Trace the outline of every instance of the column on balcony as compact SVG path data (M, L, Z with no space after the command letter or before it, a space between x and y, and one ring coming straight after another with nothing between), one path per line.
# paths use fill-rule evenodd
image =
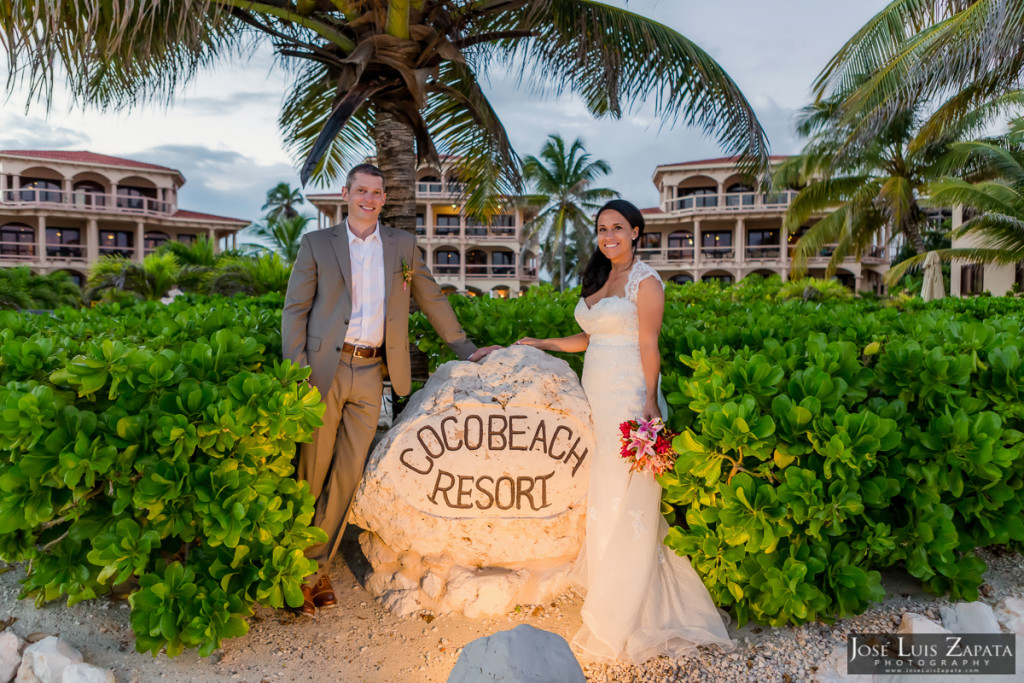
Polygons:
M145 224L141 221L137 221L136 224L135 235L134 260L141 263L143 261L145 254Z
M99 256L99 237L98 220L95 218L88 218L86 229L86 258L88 263L92 263L98 260Z
M783 224L780 230L780 256L781 278L784 282L788 281L789 273L789 237L788 228Z
M110 197L110 210L116 211L119 205L118 202L118 182L111 182Z
M64 178L62 182L62 192L60 202L68 204L72 203L73 193L73 184L71 178Z
M466 268L467 256L467 250L465 240L461 238L459 246L460 257L459 262L459 278L460 284L459 286L462 291L465 291L467 287ZM464 233L465 227L465 221L464 217L460 221L460 228Z
M737 245L737 251L736 262L741 269L746 264L746 233L745 218L737 218L735 226L735 238Z
M518 245L522 246L522 238L524 222L524 209L521 207L517 207L514 214L515 218L515 238Z
M343 205L340 203L336 206L335 211L334 224L341 224L343 220L343 213L342 215Z
M702 261L702 241L701 220L694 220L693 223L694 247L694 265L696 268L700 268Z
M39 266L45 266L47 261L46 244L46 216L41 212L37 217L36 246L36 259Z
M427 201L425 204L424 223L425 221L424 232L425 236L428 242L432 242L435 234L434 228L434 224L436 220L436 214L433 203Z
M221 251L220 245L217 240L215 227L208 227L207 232L208 238L212 245L213 245L214 253L220 253Z

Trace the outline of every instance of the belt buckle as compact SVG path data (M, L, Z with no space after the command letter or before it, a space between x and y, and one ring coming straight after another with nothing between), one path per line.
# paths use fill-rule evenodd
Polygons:
M365 359L372 358L375 351L376 350L372 347L361 345L355 345L354 347L353 356Z

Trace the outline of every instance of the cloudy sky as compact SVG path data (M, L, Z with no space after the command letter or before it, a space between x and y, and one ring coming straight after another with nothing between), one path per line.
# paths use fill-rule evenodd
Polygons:
M180 207L246 219L258 219L267 189L282 181L298 185L297 163L284 151L276 122L290 74L273 67L273 55L261 51L244 61L222 62L190 83L170 107L147 107L120 114L69 110L67 101L59 96L48 114L42 105L26 106L26 93L19 91L0 104L0 149L49 149L82 150L127 157L176 168L187 178L180 197ZM798 152L801 144L792 131L795 113L808 101L810 83L826 62L859 27L887 4L887 0L733 0L722 2L687 0L609 0L674 28L703 48L725 68L751 102L769 136L774 155ZM580 136L593 156L607 160L614 170L605 184L641 206L655 206L658 197L651 180L656 165L720 156L717 145L697 131L679 127L665 128L644 106L619 120L593 120L578 101L569 97L540 100L497 74L486 83L487 93L506 126L519 154L537 153L547 134L558 133L568 140Z

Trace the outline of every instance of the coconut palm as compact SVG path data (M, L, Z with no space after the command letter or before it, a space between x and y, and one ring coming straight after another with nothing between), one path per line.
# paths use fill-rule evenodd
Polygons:
M812 104L804 110L797 130L810 138L801 154L784 162L775 173L776 185L803 187L789 205L783 224L792 234L813 217L823 215L798 242L794 257L794 270L801 273L808 259L827 245L835 245L826 273L830 276L847 256L862 257L887 225L919 254L926 252L922 233L927 221L919 199L930 182L963 170L961 157L950 153L953 143L972 139L1008 112L1021 109L1024 97L1018 90L981 102L972 111L952 116L949 110L963 93L957 93L936 109L925 99L891 113L872 138L860 137L861 125L873 112L860 112L860 117L848 118L850 99L859 90L855 84L851 89Z
M297 255L301 238L306 231L309 223L313 220L310 216L299 215L284 217L270 213L263 222L250 225L247 229L249 236L262 240L263 244L257 246L277 253L289 264L293 263Z
M1024 119L1018 118L1010 123L1009 131L1003 138L964 142L953 146L951 153L972 170L972 178L949 177L940 179L927 185L928 203L935 206L961 206L973 215L952 233L953 237L972 236L976 246L933 250L944 261L960 260L965 262L1009 265L1024 261ZM887 281L897 282L906 272L922 266L924 255L917 255L897 265L886 274Z
M917 102L957 90L960 94L947 102L945 119L953 119L972 109L976 104L1006 91L1017 89L1024 70L1024 0L894 0L864 25L837 53L818 76L813 88L818 100L826 99L837 92L851 92L843 112L847 119L860 118L859 137L869 137L875 134L895 112L912 106Z
M272 44L280 62L297 74L279 118L288 146L302 161L301 181L335 182L352 160L362 157L370 141L375 144L378 164L388 179L389 199L384 218L400 229L414 230L414 177L417 161L438 163L438 149L460 159L458 174L467 179L466 210L480 216L495 208L499 197L519 190L518 161L499 118L477 82L493 65L510 71L536 92L577 94L595 116L618 116L646 102L667 122L692 124L715 136L729 153L741 154L751 165L767 168L767 141L754 113L736 85L714 60L679 33L638 14L591 0L275 0L169 0L113 4L30 0L0 5L0 30L9 64L8 91L26 82L31 98L50 102L54 79L62 78L78 102L118 109L155 99L168 100L200 69L230 57L247 55L253 45Z
M567 240L573 243L573 267L568 279L575 281L579 276L593 248L593 231L590 224L590 217L603 201L619 196L611 189L590 187L599 176L610 174L611 168L605 160L592 158L585 150L583 140L578 137L568 149L560 135L549 135L541 150L540 158L530 155L523 160L523 177L533 186L534 192L544 203L538 215L526 227L526 243L539 238L542 242L542 265L552 271L557 267L557 285L562 292L566 287Z
M267 192L267 201L260 209L268 212L268 216L291 218L299 215L294 206L303 204L305 200L299 189L292 189L289 183L281 182Z

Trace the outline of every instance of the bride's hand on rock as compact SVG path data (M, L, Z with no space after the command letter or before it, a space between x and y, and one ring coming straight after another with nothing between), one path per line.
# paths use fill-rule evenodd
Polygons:
M658 404L657 397L647 398L643 411L643 416L645 420L650 420L656 418L663 418L660 408Z

